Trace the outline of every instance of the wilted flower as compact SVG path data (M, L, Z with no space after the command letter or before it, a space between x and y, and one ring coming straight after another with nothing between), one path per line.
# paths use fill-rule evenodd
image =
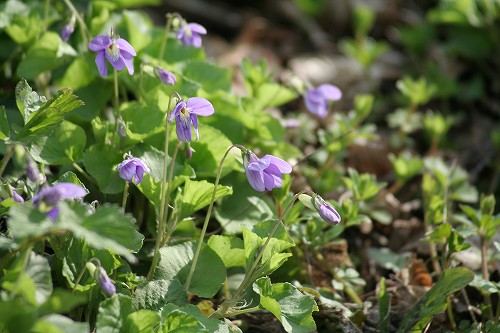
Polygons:
M171 85L175 84L176 80L176 79L175 75L171 72L160 67L157 67L155 72L163 83L170 85Z
M120 177L125 180L130 182L131 181L136 185L142 181L144 173L150 173L151 171L149 168L141 159L133 157L127 153L126 159L117 166L116 169L119 173Z
M137 55L134 48L125 40L116 36L112 33L110 36L102 34L97 36L89 42L88 46L91 51L97 52L95 60L99 72L102 77L107 77L107 67L105 59L107 59L116 70L122 70L125 66L131 76L134 72L133 61L132 57Z
M203 98L195 97L193 98L189 98L186 102L182 100L178 102L171 114L167 122L171 122L175 116L176 122L176 132L179 140L186 142L192 140L192 134L191 125L193 126L197 141L199 137L197 116L211 116L214 112L214 107L209 101Z
M256 190L261 192L267 190L271 191L274 188L281 187L282 183L282 174L290 174L293 168L285 161L272 155L266 155L260 159L248 149L244 154L243 158L245 171L246 171L247 178L251 186Z
M340 223L341 219L339 213L320 196L316 195L313 199L313 204L322 219L327 222L333 225Z
M317 87L318 88L311 89L305 94L304 98L305 104L308 110L319 117L322 118L326 117L328 112L328 101L334 101L338 100L342 97L342 93L338 87L328 84L324 84Z
M56 206L58 202L64 199L79 199L84 197L88 193L87 190L80 186L72 183L68 183L62 182L50 187L47 187L38 192L33 198L33 203L36 207L40 207L46 214L48 216L54 221L56 220L59 214L59 210L57 206Z
M202 43L202 39L200 35L203 35L207 33L207 31L202 25L195 23L187 23L183 25L177 32L176 36L184 45L188 46L192 46L196 48L201 47Z
M104 268L100 267L97 267L94 274L95 274L95 278L102 291L107 295L110 296L114 295L116 292L116 287L108 276Z

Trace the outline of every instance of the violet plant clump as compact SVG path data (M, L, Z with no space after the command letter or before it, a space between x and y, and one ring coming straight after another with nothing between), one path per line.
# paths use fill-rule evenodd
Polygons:
M192 141L192 128L194 129L196 141L199 139L198 122L197 116L209 116L215 113L213 105L206 99L198 97L188 98L187 101L182 100L177 103L168 120L169 124L175 117L176 123L176 132L180 141L187 142Z
M126 67L131 76L134 72L133 57L137 55L135 50L125 39L117 37L112 31L111 35L100 34L91 40L88 45L89 50L96 52L95 62L97 66L100 75L104 78L107 76L108 71L106 63L107 59L114 69L119 71L124 69Z

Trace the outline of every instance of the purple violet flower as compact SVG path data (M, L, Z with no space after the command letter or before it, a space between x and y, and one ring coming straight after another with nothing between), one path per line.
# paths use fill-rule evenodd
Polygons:
M260 159L252 152L249 150L243 155L244 166L248 181L255 190L261 192L268 190L270 191L274 188L282 187L282 174L290 174L293 168L285 161L272 155L266 155Z
M203 98L196 97L190 98L186 102L182 100L177 103L168 120L170 123L175 116L176 120L176 132L180 141L189 142L192 140L192 134L191 125L193 126L197 141L199 138L197 116L211 116L214 112L214 107L209 101Z
M202 25L195 23L186 23L177 31L176 36L184 45L188 46L192 46L196 48L201 47L202 43L202 39L200 35L203 35L207 33L207 31Z
M116 169L119 173L120 177L126 181L130 182L131 181L136 185L140 183L143 179L144 173L150 173L151 171L149 168L141 159L133 157L130 155L128 155L125 160L118 165Z
M333 225L337 225L341 221L341 217L337 211L320 196L316 195L313 200L313 204L322 219L327 222Z
M171 72L162 68L158 67L156 70L156 73L162 82L168 85L174 85L176 81L176 76Z
M116 287L108 276L106 272L103 267L98 267L95 271L95 278L102 291L108 296L113 296L116 292Z
M82 198L88 194L87 190L80 186L72 183L68 183L62 182L63 183L58 183L53 186L44 188L37 193L33 198L33 204L37 207L41 206L43 211L45 211L46 215L54 221L56 220L59 214L59 210L57 206L56 206L58 202L64 199L78 199Z
M24 203L25 201L23 197L19 195L15 189L11 186L9 184L10 189L12 193L12 197L14 201L20 203Z
M112 34L112 36L102 34L97 36L89 42L88 46L90 50L97 53L95 60L99 73L103 78L107 76L107 67L105 59L107 59L116 70L122 70L125 66L131 76L134 72L133 57L137 55L134 49L127 41Z
M39 171L36 163L30 159L27 159L26 176L27 174L28 179L34 183L38 183L38 182L40 179L40 173Z
M305 94L304 99L305 104L308 110L319 117L322 118L326 117L328 113L328 101L335 101L341 99L342 95L341 91L338 87L328 84L324 84L317 87L318 88L311 89Z

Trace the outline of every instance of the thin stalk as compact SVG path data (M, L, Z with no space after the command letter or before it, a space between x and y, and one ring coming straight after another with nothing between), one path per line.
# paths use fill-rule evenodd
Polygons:
M164 52L165 51L168 39L168 36L170 32L173 18L177 17L180 15L173 13L175 14L167 14L167 21L165 27L164 33L159 52L158 58L159 60L163 60Z
M171 186L176 158L179 149L180 143L181 142L177 142L172 155L170 171L167 180L167 187L165 196L166 196L164 211L164 214L162 223L166 226L167 224L167 220L169 207L168 200L170 198ZM170 229L168 233L168 238L166 234L164 238L162 234L162 239L161 246L165 245L168 239L175 228L174 224Z
M2 176L8 163L14 152L15 145L11 145L7 150L6 154L5 154L0 163L0 177Z
M87 45L90 39L90 34L88 29L85 23L80 15L76 9L73 5L70 0L63 0L66 5L75 16L82 30L83 34L83 40L85 45Z
M45 30L48 30L49 14L51 4L49 3L51 2L50 0L46 0L45 2L44 15L44 24Z
M244 279L235 293L233 297L235 299L240 298L241 294L248 286L251 281L259 263L270 241L274 235L278 228L283 222L283 220L295 202L301 194L307 193L312 191L307 190L303 190L296 194L294 196L290 202L287 206L282 214L277 221L273 228L262 247L260 249L251 267L247 272Z
M260 306L255 306L255 307L238 310L237 311L233 311L224 315L224 317L233 317L238 315L256 311L261 310ZM217 316L218 319L223 318L221 317ZM212 314L217 314L217 312L215 312Z
M484 236L480 236L481 252L481 269L484 281L489 281L489 274L487 264L487 253L488 243L485 237ZM492 301L491 302L491 297L489 294L485 294L484 297L489 309L489 316L492 321L494 317Z
M30 245L27 249L25 258L24 258L21 269L19 273L19 275L26 270L27 266L29 263L29 261L31 254L33 246L34 245ZM20 276L17 277L16 282L10 294L11 298L13 298L16 293L20 283Z
M165 137L164 160L161 187L160 212L159 211L158 225L155 248L151 266L146 279L150 280L153 278L155 270L159 260L159 250L163 239L163 235L165 231L166 220L165 215L165 206L168 205L166 194L166 185L167 175L168 161L169 139L169 127L170 108L172 100L174 96L179 100L181 100L180 96L177 92L173 92L170 97L165 118ZM173 163L172 166L173 169Z
M127 201L129 189L129 183L130 182L126 181L124 187L122 202L122 208L125 213Z
M217 188L219 182L223 164L229 152L234 148L238 148L244 151L248 150L244 147L239 145L231 145L226 151L219 164L214 186L210 203L205 219L199 239L196 251L195 252L188 276L186 280L185 288L186 292L189 289L199 256L208 225L209 220L211 216L213 206L215 199Z
M458 330L454 316L451 301L451 296L448 296L446 300L447 306L447 312L448 318L450 322L451 327L453 331L458 333Z
M86 172L78 165L79 164L74 163L71 165L80 173L89 181L95 184L96 184L96 181Z
M116 69L114 69L114 101L113 106L115 122L115 128L113 132L112 139L112 143L114 146L115 139L115 135L118 133L119 129L119 98L118 77L118 73Z
M338 282L342 283L345 292L349 297L353 301L358 305L363 305L363 301L361 299L353 289L338 275L334 269L331 269L331 273L333 274L334 279ZM322 261L326 262L322 255L318 253L317 255L322 259ZM325 266L328 267L328 266L329 265Z

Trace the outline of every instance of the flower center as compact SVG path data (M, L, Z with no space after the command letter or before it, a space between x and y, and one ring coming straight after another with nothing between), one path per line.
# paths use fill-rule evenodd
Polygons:
M120 54L120 50L118 44L117 46L114 40L111 45L106 49L106 51L111 57L114 63L115 62L119 59Z
M180 114L180 117L184 123L188 122L190 115L190 113L188 109L184 107L180 110L179 116Z

